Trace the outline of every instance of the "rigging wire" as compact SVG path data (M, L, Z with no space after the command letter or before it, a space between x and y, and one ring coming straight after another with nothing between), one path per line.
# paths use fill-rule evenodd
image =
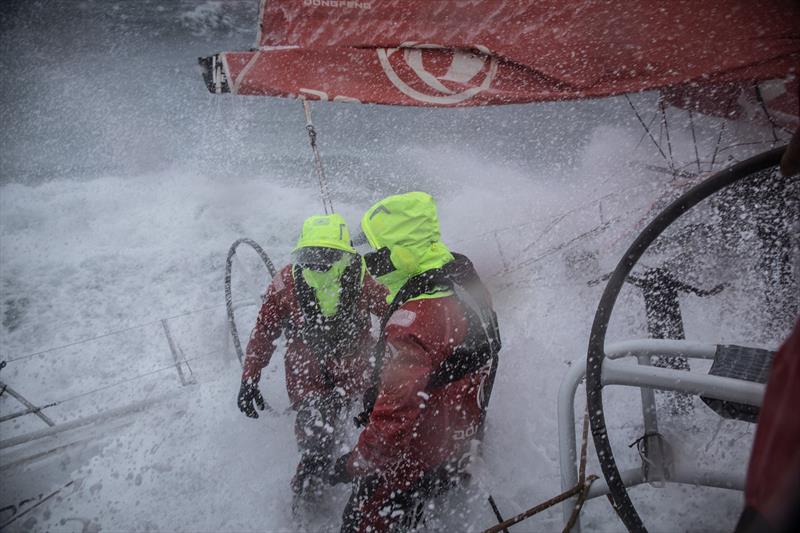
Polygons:
M747 142L737 143L720 148L719 151L720 155L723 152L736 148L744 146L748 146L763 145L767 143L767 141L753 141Z
M691 131L693 141L694 149L698 171L698 174L702 172L699 155L695 130L692 111L689 107L688 113Z
M640 114L632 102L630 98L627 94L623 94L625 98L632 109L636 117L653 143L657 148L659 152L667 164L671 166L670 162L667 156L664 152L659 143L657 142L649 128L645 123Z
M310 103L305 98L301 98L306 121L306 129L308 133L311 147L313 153L316 172L317 174L324 211L326 215L331 214L335 212L331 201L327 178L325 174L321 159L316 142L317 134L311 118L311 114Z
M90 395L115 387L127 384L166 371L175 369L176 364L174 362L166 366L162 367L128 378L71 396L50 402L40 407L36 407L34 413L41 413L41 411ZM221 352L216 349L215 350L182 360L180 364L190 361L206 359L212 356L218 356Z
M674 165L673 156L670 137L669 132L669 128L664 103L662 99L659 99L659 106L661 113L662 119L662 123L664 130L666 138L668 148L669 158L668 165L670 169L674 174Z
M718 154L720 144L723 132L725 131L726 122L723 122L721 126L713 155L710 164L709 170L713 170L717 154Z
M447 240L451 244L456 244L468 242L474 242L483 237L497 234L501 232L515 231L547 221L549 228L556 225L567 216L574 213L582 211L607 199L645 187L647 185L638 185L631 187L625 188L605 194L601 197L591 200L577 207L573 208L561 213L554 217L549 217L533 218L521 223L493 229L464 238L455 240Z
M226 305L225 303L189 311L163 318L104 333L93 337L86 338L62 345L49 348L35 352L8 359L7 362L9 363L27 359L41 355L101 339L118 334L131 331L160 323L163 320L170 320L188 316L193 314L207 311L217 309Z
M771 126L771 130L773 138L773 146L777 145L779 141L776 131L777 126L772 116L769 112L761 92L759 84L755 84L755 92L756 98L762 109L765 115Z
M538 262L569 247L575 243L603 232L610 227L613 223L617 222L620 218L613 218L595 227L580 234L575 237L550 248L541 254L534 257L525 259L517 263L515 267L503 271L507 274L513 273Z
M633 149L634 151L639 148L639 147L647 135L647 131L646 131L642 133L642 135L637 143ZM650 121L647 126L648 130L650 128L657 117L657 114L653 114L653 115Z
M54 401L38 407L17 396L11 389L3 384L3 392L7 391L27 407L27 410L14 413L8 420L32 413L40 417L51 426L55 425L41 411L87 396L151 376L158 373L179 368L185 364L191 373L190 361L206 359L219 354L220 350L216 349L190 358L185 357L173 363L135 376L72 396ZM95 340L157 324L172 319L219 308L220 304L196 310L192 310L173 316L109 332L63 345L50 348L11 359L2 362L2 367L6 366L7 362L12 362L26 359L39 355L55 352L61 349L91 342ZM245 237L236 241L229 251L226 270L226 301L225 305L228 309L229 320L233 320L231 309L233 303L230 293L230 263L238 245L243 243L251 246L256 250L269 271L271 276L275 276L275 270L271 262L262 249L253 241ZM237 354L241 358L241 347L238 347Z
M712 158L709 169L710 171L713 170L716 158L720 148L721 139L727 123L727 118L731 107L737 95L733 95L729 100L725 112L725 116L722 123L716 143Z
M48 426L52 427L56 424L52 420L41 412L44 408L51 407L56 404L50 404L41 407L37 407L16 391L3 382L2 387L4 392L6 392L20 403L28 409L19 413L5 416L0 418L0 422L13 419L26 414L34 414L47 424Z

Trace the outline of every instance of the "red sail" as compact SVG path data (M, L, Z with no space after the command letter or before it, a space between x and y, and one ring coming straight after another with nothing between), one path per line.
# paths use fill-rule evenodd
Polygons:
M800 4L792 0L682 0L662 1L560 0L269 0L262 3L258 50L218 54L218 72L207 74L210 88L245 95L263 95L415 106L474 106L597 97L669 87L687 95L700 87L796 77L800 66Z

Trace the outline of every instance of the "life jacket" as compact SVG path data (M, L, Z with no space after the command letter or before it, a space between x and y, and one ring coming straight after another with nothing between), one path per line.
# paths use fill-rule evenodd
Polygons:
M496 371L501 343L496 314L491 305L488 294L471 261L465 255L453 253L454 260L440 268L428 270L409 279L398 292L382 321L379 338L374 353L373 385L364 393L364 411L354 419L357 426L366 425L375 404L385 355L385 330L391 316L405 303L419 296L451 290L462 304L467 317L468 329L463 341L453 349L452 353L433 373L428 383L428 388L438 388L458 380L489 365L489 375L486 383L481 406L485 413Z
M305 280L300 266L293 264L292 271L295 288L295 295L303 318L300 326L287 325L287 337L299 340L309 348L319 363L321 374L327 386L333 389L334 383L326 364L332 359L339 359L352 352L353 340L359 337L369 319L368 313L359 310L358 301L363 284L363 269L361 259L357 256L344 271L340 279L341 291L336 311L332 316L325 316L322 312L314 290Z

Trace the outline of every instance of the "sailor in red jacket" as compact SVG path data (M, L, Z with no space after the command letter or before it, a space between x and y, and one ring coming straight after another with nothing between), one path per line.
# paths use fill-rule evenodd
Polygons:
M283 268L271 282L247 346L238 404L241 411L250 417L258 418L254 403L263 411L264 403L258 387L262 369L268 365L279 336L284 333L287 340L285 367L287 391L293 408L297 411L295 431L302 457L291 485L295 494L305 497L318 496L323 473L327 472L333 454L334 430L338 414L350 399L364 391L372 371L369 360L374 344L370 331L371 324L370 313L381 316L386 312L388 291L367 275L362 259L352 247L349 232L341 215L311 216L305 221L291 264Z
M760 411L747 476L745 491L745 508L734 533L773 533L797 531L800 526L800 417L797 412L800 401L800 316L793 331L783 343L773 360L763 402Z
M425 499L445 490L458 479L480 434L500 346L495 315L484 293L481 304L472 297L481 290L462 291L469 283L483 288L468 259L453 255L441 241L435 203L429 195L417 192L389 197L372 207L365 215L361 224L370 245L378 251L364 257L370 272L390 290L390 308L382 323L382 335L376 353L379 384L373 396L365 395L366 425L354 449L338 460L329 478L330 483L354 481L351 497L344 512L342 531L352 532L400 530L417 525Z

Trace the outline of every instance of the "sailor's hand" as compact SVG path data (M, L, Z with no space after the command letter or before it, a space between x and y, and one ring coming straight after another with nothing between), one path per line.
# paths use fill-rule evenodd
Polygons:
M353 477L349 471L348 466L350 455L349 453L338 458L333 467L325 476L325 481L332 486L340 483L349 483Z
M239 391L237 404L241 412L242 412L247 416L253 418L258 418L258 414L255 408L256 405L262 412L265 408L265 403L257 384L248 380L243 380Z
M362 401L363 407L363 411L355 417L353 420L356 427L363 427L367 425L369 421L370 415L376 402L379 390L377 386L371 386L364 391Z

